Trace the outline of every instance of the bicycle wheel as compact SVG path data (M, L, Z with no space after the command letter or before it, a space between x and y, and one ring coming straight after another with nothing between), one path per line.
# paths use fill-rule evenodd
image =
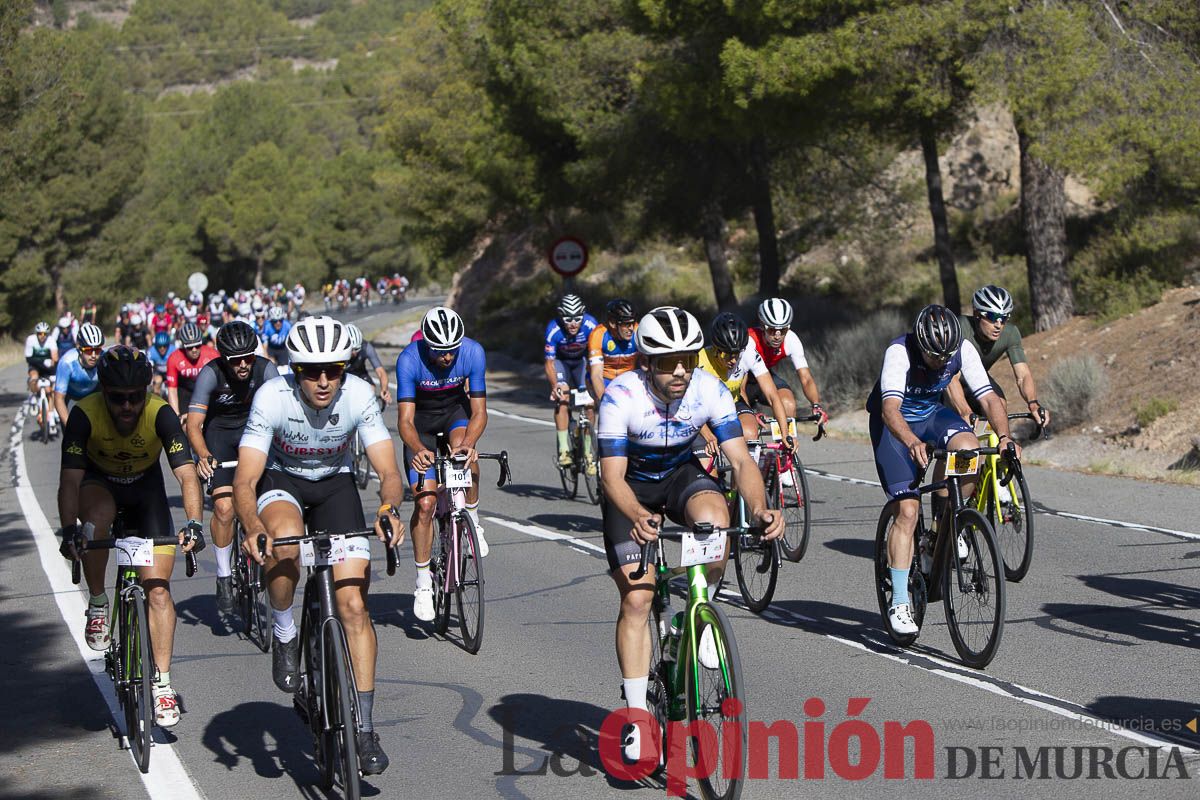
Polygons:
M333 756L333 767L341 781L346 800L359 800L361 792L357 738L356 689L350 666L348 649L343 629L338 622L324 625L324 662L325 694L328 704L328 728L326 741Z
M587 460L582 443L577 447L579 462L585 465L584 472L584 484L590 502L594 505L598 505L600 501L600 483L597 442L594 430L589 425L584 428L577 428L580 443L585 436L589 439L591 458L596 467L595 474L588 475L586 469Z
M647 690L647 708L655 718L659 730L660 758L660 768L665 763L666 735L670 718L670 708L676 694L671 692L669 688L671 677L670 672L673 662L666 661L663 646L669 627L672 614L670 607L661 610L657 598L652 605L651 612L648 616L649 638L651 646L649 679Z
M768 493L768 500L777 497L778 506L784 513L785 531L781 540L781 549L784 557L792 563L800 561L805 555L810 538L811 520L809 501L811 496L803 467L799 459L793 459L792 467L780 476L790 476L790 481L779 480L777 493Z
M481 647L484 625L484 581L481 568L481 559L478 555L478 540L474 525L469 515L464 512L458 517L458 580L456 590L457 608L464 649L475 655Z
M989 498L988 516L993 525L997 544L1003 561L1006 580L1014 582L1020 582L1027 573L1032 560L1034 537L1034 516L1028 488L1023 475L1017 474L1001 492L1001 496Z
M706 668L692 652L679 654L688 660L685 670L687 716L690 724L703 719L716 735L691 738L691 750L693 762L697 769L700 794L705 800L733 800L740 796L745 777L747 717L739 654L729 621L719 607L711 603L701 603L696 608L696 635L701 638L705 627L711 627L720 665L715 669Z
M578 474L575 463L567 467L557 463L557 453L555 463L558 470L563 489L567 499L575 499L578 489Z
M431 578L433 582L435 616L434 621L435 633L443 635L448 631L450 608L450 596L446 589L447 581L447 571L451 568L450 525L448 516L437 517L439 533L435 549L431 561Z
M43 399L40 404L41 418L40 434L43 443L48 445L50 442L49 430L50 422L50 413L48 403Z
M272 616L267 588L264 568L242 551L236 551L239 562L239 567L245 570L246 580L244 605L245 615L243 619L247 635L263 653L270 652L271 640ZM235 536L245 536L239 522L235 521Z
M956 540L952 539L945 547L946 561L943 567L942 589L949 631L956 650L965 664L975 668L985 667L993 659L1002 638L1005 606L1005 582L1001 577L1001 563L991 526L985 517L972 509L962 509L955 515L955 532L966 543L967 557L959 560Z
M370 467L360 440L356 434L353 439L352 448L352 466L355 481L359 489L366 489L370 478Z
M148 773L154 717L153 679L155 670L150 645L150 637L144 592L139 588L130 592L125 605L125 688L123 700L127 736L133 757L142 773Z
M743 599L752 612L760 613L768 607L775 591L780 566L779 557L779 549L774 541L765 541L760 537L749 534L742 534L734 538L739 540L734 551L737 582Z
M878 523L875 550L875 577L878 605L883 621L883 627L893 641L904 648L911 645L919 634L901 635L894 632L888 620L888 611L891 605L893 590L889 566L888 543L894 518L895 503L889 503L882 512ZM922 626L927 605L927 592L924 577L919 568L918 549L917 544L922 534L922 524L919 520L914 534L914 559L910 568L908 588L912 615L918 627Z

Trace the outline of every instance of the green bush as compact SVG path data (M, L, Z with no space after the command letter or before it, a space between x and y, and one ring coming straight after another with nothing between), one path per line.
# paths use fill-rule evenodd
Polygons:
M1157 397L1149 400L1135 410L1136 423L1142 428L1147 427L1157 419L1173 412L1178 409L1178 404L1174 399Z
M1055 420L1063 426L1070 427L1089 420L1108 388L1108 380L1103 367L1095 357L1089 354L1064 358L1053 365L1041 392L1042 398L1055 415Z
M907 317L897 310L886 309L874 313L851 324L834 330L819 344L812 347L808 359L826 408L830 410L854 410L862 407L879 375L885 350L889 342L908 328L910 323Z

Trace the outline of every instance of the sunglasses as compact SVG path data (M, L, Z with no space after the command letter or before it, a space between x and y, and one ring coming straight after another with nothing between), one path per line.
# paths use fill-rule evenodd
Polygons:
M82 355L99 355L102 351L102 347L80 347L79 350Z
M690 372L697 367L699 358L698 354L668 354L651 358L651 365L655 372L666 374L674 373L678 367L682 366L685 372Z
M931 363L941 365L947 364L953 355L945 355L932 353L928 351L922 351L924 355Z
M243 356L226 357L226 362L232 366L241 366L249 364L253 364L256 359L255 354L241 355Z
M790 327L765 327L764 330L765 334L770 336L785 335L790 329Z
M431 353L435 358L448 356L457 353L460 347L456 347L448 349L439 349L430 347L429 349Z
M984 311L977 312L979 317L992 323L1004 325L1010 317L1010 315Z
M717 349L715 353L717 360L727 362L739 357L740 357L741 353L737 351L728 351Z
M570 317L563 317L562 320L565 324L580 324L583 320L583 316L572 316Z
M132 391L130 392L105 392L104 395L107 402L114 406L120 407L125 405L136 406L144 402L147 395L145 391Z
M318 381L323 373L330 380L337 380L341 378L345 369L345 362L337 362L329 364L312 364L296 365L292 368L303 378L312 381Z

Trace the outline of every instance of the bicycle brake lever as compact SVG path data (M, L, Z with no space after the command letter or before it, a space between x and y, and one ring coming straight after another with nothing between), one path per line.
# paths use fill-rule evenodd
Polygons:
M193 577L197 570L197 563L195 553L190 551L185 554L185 568L186 576L189 578Z
M81 558L77 558L72 561L72 584L79 585L81 578Z

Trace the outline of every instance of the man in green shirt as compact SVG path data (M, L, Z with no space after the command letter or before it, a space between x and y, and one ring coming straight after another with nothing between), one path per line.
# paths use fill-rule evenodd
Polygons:
M979 353L985 369L989 370L1004 355L1008 356L1019 391L1031 412L1041 419L1043 426L1050 425L1050 413L1038 402L1036 386L1023 348L1021 335L1017 327L1008 323L1014 307L1010 292L1001 287L988 284L974 293L972 301L974 316L959 315L965 341L971 342ZM951 403L957 412L967 419L972 409L960 386L952 385L953 389L947 392ZM1005 399L1002 391L993 379L992 387L1001 399Z

